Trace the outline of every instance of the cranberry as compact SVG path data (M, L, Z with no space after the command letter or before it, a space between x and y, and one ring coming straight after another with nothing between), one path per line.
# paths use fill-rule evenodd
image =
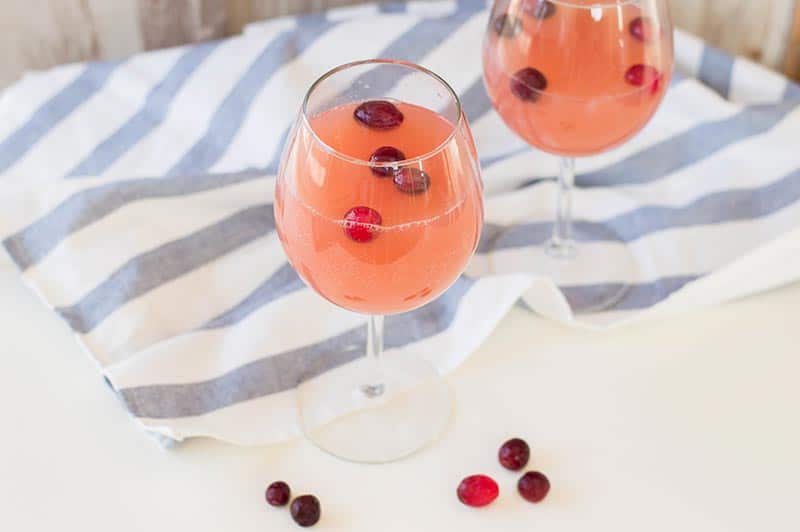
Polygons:
M354 112L355 119L368 127L376 129L390 129L401 125L404 119L404 115L395 105L390 102L382 100L373 100L362 103L358 106Z
M390 146L383 146L374 151L370 158L370 163L384 163L401 161L407 159L404 153L398 149ZM382 166L380 167L372 167L371 169L374 174L383 177L394 175L399 171L399 167L395 166Z
M521 28L521 20L508 14L502 14L493 19L493 27L495 32L500 36L510 38L515 37L519 32Z
M293 500L290 507L290 512L292 517L299 526L304 527L311 527L319 521L321 514L321 508L318 499L312 495L302 495Z
M547 86L547 79L540 71L534 68L529 67L517 71L512 77L510 83L512 93L523 101L528 101L533 102L539 99L539 91L545 90Z
M651 91L649 91L653 94L657 93L660 87L660 85L662 81L662 77L660 75L653 81L651 89Z
M639 86L652 85L652 92L656 92L660 86L661 76L658 70L650 65L637 64L630 67L625 74L625 78L628 83L635 86Z
M515 471L519 470L526 466L529 460L530 454L530 450L528 445L524 440L517 438L506 441L500 448L498 455L499 460L502 466L510 470Z
M499 496L499 488L496 482L490 477L483 475L473 475L463 479L459 485L457 491L457 495L459 499L463 504L474 507L483 507L493 502Z
M273 506L284 506L290 501L290 488L284 481L277 481L269 485L265 493L266 501Z
M556 6L550 0L526 0L523 6L523 10L528 14L540 20L551 17L556 12Z
M634 38L644 42L649 42L653 40L654 36L654 31L651 19L644 17L638 17L633 19L629 25L629 31Z
M537 503L543 500L547 495L550 489L550 483L547 477L543 474L539 472L527 472L519 479L517 487L521 496L528 501L533 503Z
M394 175L393 181L397 189L405 193L413 195L424 192L429 188L431 180L429 175L425 172L416 168L408 167Z
M344 217L345 222L344 227L345 232L354 242L365 243L374 239L377 235L378 230L376 226L380 226L382 222L382 217L377 211L369 207L363 206L357 206L349 210Z

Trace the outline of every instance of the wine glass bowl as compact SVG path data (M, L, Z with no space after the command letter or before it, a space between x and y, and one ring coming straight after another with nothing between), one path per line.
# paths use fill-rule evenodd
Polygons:
M600 1L574 0L567 2L536 0L495 2L485 42L483 62L486 86L494 107L509 127L530 144L544 151L563 156L584 156L604 152L628 140L646 125L657 109L668 87L672 72L673 52L671 24L665 3L645 0Z
M396 127L370 128L354 117L364 101L321 100L312 92L289 148L279 184L276 217L279 234L289 258L302 278L318 293L338 306L360 313L385 315L413 310L437 297L458 277L474 251L480 231L481 207L476 167L460 122L460 108L443 109L444 113L423 106L395 100L366 100L384 103L404 120ZM353 98L364 97L363 91L351 91Z

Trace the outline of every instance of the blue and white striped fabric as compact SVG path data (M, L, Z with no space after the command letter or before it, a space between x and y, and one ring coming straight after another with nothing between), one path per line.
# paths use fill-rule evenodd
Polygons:
M388 356L410 348L431 358L444 371L453 368L481 343L520 296L540 314L569 323L598 328L656 314L679 312L766 289L800 277L800 90L784 78L744 60L736 60L681 32L677 36L678 75L660 111L644 132L614 152L579 161L578 221L596 237L582 245L608 249L608 261L617 260L599 225L608 224L626 240L638 263L638 280L613 311L575 320L568 302L578 307L603 285L620 282L586 271L559 289L533 274L499 275L497 265L508 264L546 239L549 226L556 161L527 147L508 130L493 111L481 83L480 47L487 14L484 0L359 6L301 18L285 18L249 27L243 37L140 55L122 62L67 66L28 76L3 93L0 106L0 228L7 251L40 297L69 323L83 348L96 360L133 415L150 431L175 439L204 435L246 445L279 440L296 434L292 388L301 372L326 370L352 360L364 335L364 318L333 307L302 285L286 261L274 232L271 200L279 151L307 86L325 70L347 61L382 55L419 62L442 74L462 95L482 156L487 196L487 233L469 270L441 299L414 313L387 318ZM498 247L492 238L502 231L514 235Z

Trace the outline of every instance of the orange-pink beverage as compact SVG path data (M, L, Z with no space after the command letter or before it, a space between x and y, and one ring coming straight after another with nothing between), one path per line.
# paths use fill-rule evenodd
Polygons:
M495 108L508 126L529 143L547 152L568 156L580 156L601 152L624 142L644 127L658 107L669 85L673 60L672 34L668 31L661 31L655 22L659 17L649 17L638 4L628 1L570 0L566 2L545 2L541 0L509 0L498 2L492 15L484 49L484 73L486 86Z
M285 156L275 202L276 225L284 248L295 270L317 292L335 304L354 311L372 314L389 314L407 311L425 304L439 295L457 279L477 246L482 220L482 209L477 168L470 150L472 141L464 131L435 112L415 105L393 102L404 116L401 126L383 130L366 127L353 118L359 103L344 104L319 113L299 125ZM377 173L366 163L379 147L392 147L401 151L405 158L399 165L427 174L426 189L412 192L400 190L394 178L399 167L378 169ZM356 207L380 215L380 225L368 217L359 225L348 224L346 217Z

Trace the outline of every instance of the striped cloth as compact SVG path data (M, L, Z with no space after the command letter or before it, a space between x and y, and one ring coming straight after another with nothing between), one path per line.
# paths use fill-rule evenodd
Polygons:
M587 271L559 288L532 274L499 275L496 268L545 241L552 215L554 158L528 148L507 129L493 111L482 86L479 56L487 14L485 1L465 0L348 7L321 15L280 19L249 27L242 37L140 55L121 62L71 65L28 76L4 92L0 104L0 228L7 251L42 299L68 322L82 347L94 358L131 413L149 431L175 440L202 435L246 445L280 440L296 434L292 386L301 372L326 370L354 359L364 338L364 318L330 306L301 283L285 259L274 231L271 203L279 152L307 86L325 70L347 61L374 56L397 57L421 63L444 75L461 95L479 145L487 191L487 225L479 250L468 271L441 299L415 312L386 319L388 357L411 349L433 360L443 371L452 369L480 344L519 297L544 316L589 327L603 327L653 315L684 311L773 287L800 277L800 90L784 78L744 60L734 59L679 31L676 46L678 74L657 116L645 131L616 151L578 161L580 187L574 199L578 221L593 237L582 246L608 247L608 261L617 260L603 225L621 234L636 259L639 275L628 294L611 312L576 319L572 314L601 287L618 282Z

